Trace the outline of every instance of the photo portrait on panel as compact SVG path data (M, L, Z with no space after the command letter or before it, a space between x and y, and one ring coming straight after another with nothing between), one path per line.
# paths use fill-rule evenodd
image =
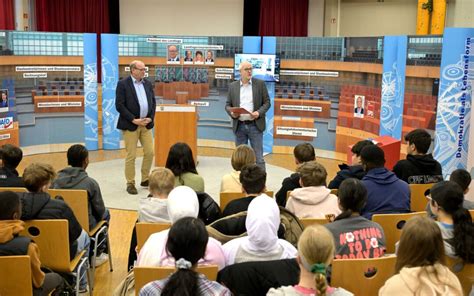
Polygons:
M179 50L179 46L177 45L168 45L167 50L167 64L179 64L180 62Z
M195 57L194 62L196 64L204 64L204 59L203 52L199 50L198 49L195 53Z
M190 50L186 50L185 53L184 60L184 64L192 64L193 62L193 52Z
M359 95L355 95L354 98L354 117L363 118L364 118L364 110L365 100L365 96Z
M207 50L206 52L206 56L205 63L208 64L212 64L210 65L214 64L214 52L211 50Z
M1 112L5 112L8 111L9 102L8 91L7 89L0 89L0 110Z

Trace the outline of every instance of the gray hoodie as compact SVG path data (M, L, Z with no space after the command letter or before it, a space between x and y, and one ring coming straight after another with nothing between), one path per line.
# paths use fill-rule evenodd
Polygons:
M105 208L99 185L93 178L89 177L84 169L79 167L68 167L60 171L59 171L57 179L53 183L51 187L55 189L82 189L88 191L88 197L89 227L91 229L100 221L104 218Z

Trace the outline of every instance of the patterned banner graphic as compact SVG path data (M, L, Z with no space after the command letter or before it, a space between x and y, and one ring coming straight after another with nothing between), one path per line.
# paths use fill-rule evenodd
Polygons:
M384 45L382 87L380 123L380 136L387 135L399 140L401 139L404 101L405 76L407 52L407 36L388 36L384 38Z
M83 37L83 43L84 52L83 52L84 68L84 123L85 145L88 150L98 150L98 109L97 76L97 34L85 33Z
M474 79L474 28L468 28L464 29L458 28L447 28L443 37L442 59L440 70L440 83L437 109L436 130L434 156L441 164L443 169L443 173L446 179L455 169L461 168L466 169L468 157L472 91L472 82Z
M118 113L115 107L115 91L118 80L118 35L112 34L102 34L101 37L102 63L102 90L103 136L103 149L107 150L118 149L120 148L120 133L116 126L118 119Z

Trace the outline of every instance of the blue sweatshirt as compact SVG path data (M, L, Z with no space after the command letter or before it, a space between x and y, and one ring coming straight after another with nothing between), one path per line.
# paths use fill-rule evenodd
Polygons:
M363 177L362 181L366 187L368 192L368 198L367 203L360 214L366 218L371 219L372 215L378 213L380 214L385 213L405 213L410 212L410 192L409 185L405 182L401 180L392 172L384 168L376 168L371 170Z

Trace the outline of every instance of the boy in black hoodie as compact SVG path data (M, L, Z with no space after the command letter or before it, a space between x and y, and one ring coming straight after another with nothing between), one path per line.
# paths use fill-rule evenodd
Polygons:
M435 160L432 155L427 153L431 143L431 137L429 133L423 129L415 129L407 134L404 139L407 143L407 156L406 160L399 160L392 170L397 176L400 179L410 184L421 184L436 183L443 180L442 169L440 163Z
M19 193L22 205L22 211L21 220L65 219L68 220L68 225L70 252L70 259L74 258L76 254L85 249L89 253L90 239L87 232L83 230L70 207L62 199L52 199L47 192L53 179L55 178L56 174L52 166L48 164L34 163L28 166L24 171L23 175L23 179L28 192ZM87 291L87 281L86 277L82 277L80 285L80 290Z
M22 159L23 153L20 148L10 144L6 144L1 147L1 153L2 165L0 168L0 187L24 187L23 181L16 169Z

